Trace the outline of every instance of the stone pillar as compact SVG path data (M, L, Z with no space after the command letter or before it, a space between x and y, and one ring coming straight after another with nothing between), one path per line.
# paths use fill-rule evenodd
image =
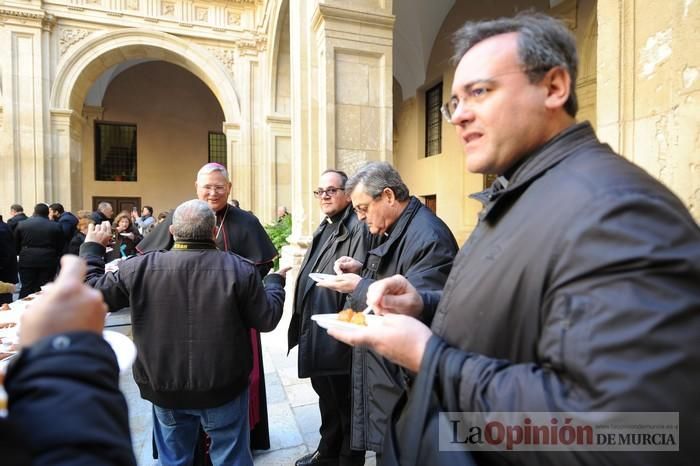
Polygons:
M48 119L46 111L48 104L48 71L47 67L49 51L46 46L46 35L53 27L54 19L42 11L36 2L7 2L0 10L0 60L4 65L0 70L1 95L0 114L3 120L0 136L0 197L7 206L2 205L2 209L8 209L11 203L21 203L30 214L36 202L52 202L50 165L47 161L47 149L46 145Z
M90 208L89 204L85 206L82 196L82 178L83 174L82 153L82 135L86 119L76 114L72 109L51 109L51 148L53 154L51 158L51 167L53 174L51 200L47 202L61 202L67 211L74 211L80 208Z
M235 122L223 122L223 131L225 135L227 143L227 167L229 167L229 173L232 183L232 188L231 197L237 199L244 210L249 210L249 199L241 199L244 192L241 188L241 184L245 178L245 174L244 169L240 167L241 163L240 156L240 150L241 129L239 123Z
M700 154L697 149L700 145L700 103L698 97L700 89L700 61L695 47L700 39L700 2L670 2L662 8L652 0L624 0L620 2L598 2L598 65L597 88L598 134L602 140L661 180L686 203L696 220L700 220Z
M369 160L392 160L392 51L394 19L390 0L309 0L290 7L291 94L296 97L292 100L292 200L293 224L290 246L283 251L283 262L291 265L299 263L321 218L319 207L312 194L321 172L328 168L340 168L352 174L358 166Z
M232 196L238 199L242 208L246 210L255 210L252 179L254 175L252 169L252 127L251 122L253 117L251 93L252 86L251 79L251 63L249 58L239 58L235 62L236 89L239 95L240 113L240 121L236 139L232 140L227 137L228 144L231 148L229 164L229 169L232 181Z
M262 128L263 124L262 93L259 87L261 72L260 54L265 48L265 40L251 33L245 38L237 41L234 76L240 105L240 130L238 136L238 143L233 154L231 167L233 184L232 195L239 200L243 209L252 210L264 224L272 220L273 210L270 204L270 198L260 193L270 181L265 177L268 164L265 155L264 141Z

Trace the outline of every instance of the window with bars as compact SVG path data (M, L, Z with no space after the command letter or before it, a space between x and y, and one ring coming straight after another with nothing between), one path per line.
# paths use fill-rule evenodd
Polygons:
M115 123L95 122L95 181L137 181L137 125Z
M226 138L224 133L214 132L209 132L209 148L208 161L218 163L227 168Z
M425 92L425 112L426 118L425 131L425 156L427 157L441 153L441 140L442 118L440 108L442 104L442 81Z

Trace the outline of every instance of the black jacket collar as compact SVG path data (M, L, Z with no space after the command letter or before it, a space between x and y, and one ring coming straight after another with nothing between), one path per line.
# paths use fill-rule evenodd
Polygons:
M588 121L572 125L531 153L525 156L510 176L506 188L498 179L486 190L468 196L479 201L485 206L479 216L482 220L488 217L500 200L520 192L538 178L575 152L588 145L599 143L594 131Z

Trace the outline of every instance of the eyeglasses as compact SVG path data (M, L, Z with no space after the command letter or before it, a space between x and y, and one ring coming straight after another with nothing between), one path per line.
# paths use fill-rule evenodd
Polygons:
M209 192L213 191L218 194L221 194L225 192L227 187L223 185L204 185L206 186L201 186L200 189L205 190L203 191Z
M312 192L316 198L321 198L326 195L330 197L334 197L338 191L344 191L344 188L341 188L331 187L324 190L325 189L320 189L320 188Z
M353 211L354 210L356 214L363 215L363 216L367 214L368 210L369 204L360 204L358 205L353 207Z
M384 193L385 187L378 195L373 197L369 202L361 204L353 205L353 209L357 215L366 216L368 212L370 204L376 202L381 199Z
M464 92L462 97L453 96L440 107L441 114L448 123L453 124L452 119L460 104L464 107L468 107L472 105L476 102L482 101L492 89L492 85L495 79L499 77L511 74L521 73L542 72L551 69L551 67L539 67L541 68L511 70L506 72L497 74L490 77L478 79L470 82L463 86Z

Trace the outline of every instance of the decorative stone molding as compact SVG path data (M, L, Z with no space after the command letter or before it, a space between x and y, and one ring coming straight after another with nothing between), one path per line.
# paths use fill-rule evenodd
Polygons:
M126 8L129 10L139 10L139 0L126 0Z
M227 24L229 25L233 25L237 26L241 24L241 14L238 12L229 11L227 14Z
M173 2L169 2L165 1L161 3L161 15L163 16L170 17L174 17L175 11L175 3Z
M208 15L209 11L208 8L204 7L195 7L195 17L197 21L202 22L208 22Z
M25 19L34 19L39 20L44 19L45 15L44 13L37 13L22 11L13 10L5 9L0 8L0 16L7 16L20 18Z
M86 38L91 32L87 30L81 29L63 29L60 34L59 43L60 55L63 56L70 48L70 47Z
M209 47L208 49L224 66L228 70L231 75L234 75L235 54L235 50L222 48Z
M242 37L236 41L236 45L241 56L255 56L262 52L266 49L266 38L259 36L251 36L247 37Z
M385 29L392 30L396 18L390 14L383 14L366 11L361 11L343 8L331 5L319 4L314 12L311 22L311 27L314 32L318 31L324 21L336 21L340 23L353 23Z

